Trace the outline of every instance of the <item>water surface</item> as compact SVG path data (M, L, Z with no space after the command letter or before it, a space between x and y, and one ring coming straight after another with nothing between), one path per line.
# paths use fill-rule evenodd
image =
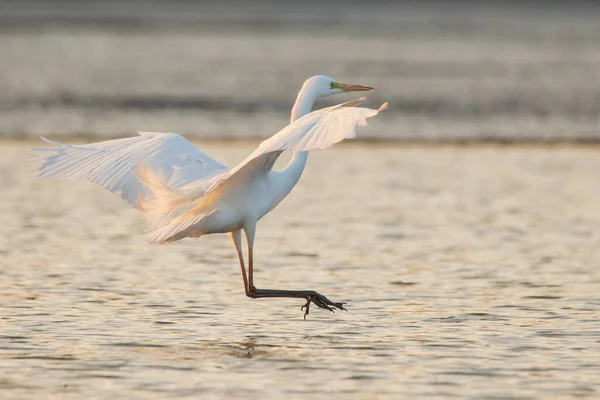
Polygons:
M347 301L348 312L329 313L315 308L304 322L298 300L246 299L233 245L225 234L163 246L144 244L140 217L117 197L90 183L37 181L28 174L28 146L4 144L0 149L0 310L0 398L146 398L298 398L333 399L462 398L487 399L598 398L600 389L600 207L600 156L594 148L340 146L311 155L305 174L288 199L259 223L256 247L258 287L315 289L337 301ZM252 151L252 145L213 144L201 147L230 166Z

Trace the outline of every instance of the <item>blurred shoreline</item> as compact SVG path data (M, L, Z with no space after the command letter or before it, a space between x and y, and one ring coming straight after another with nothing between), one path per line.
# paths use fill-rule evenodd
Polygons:
M269 137L287 124L294 98L303 81L311 75L326 74L347 82L368 84L376 88L366 106L376 108L385 100L391 104L387 115L360 132L358 142L443 143L600 142L600 7L591 2L551 2L530 4L457 1L447 2L306 2L288 5L273 1L248 2L136 1L77 2L63 0L52 2L38 1L0 1L0 139L27 140L43 135L59 140L84 139L89 142L134 135L136 131L175 131L190 138L215 141L258 140ZM348 100L344 95L319 101L317 108Z

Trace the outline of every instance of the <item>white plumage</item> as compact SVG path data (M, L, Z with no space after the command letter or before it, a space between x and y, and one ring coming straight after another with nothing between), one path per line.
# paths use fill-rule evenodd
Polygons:
M381 111L366 108L350 107L366 100L361 98L350 102L312 112L296 120L265 141L248 157L234 168L230 169L199 150L194 145L178 134L142 132L136 137L113 140L85 145L66 145L43 138L46 142L60 147L53 149L34 149L40 151L51 151L52 155L42 156L38 176L43 179L85 180L99 184L112 192L121 192L121 197L144 213L149 219L148 241L155 243L178 240L186 236L194 237L213 232L200 230L200 222L224 207L215 206L210 209L203 207L191 210L172 220L168 219L193 202L200 202L223 186L239 184L235 174L268 176L275 161L282 151L302 152L327 148L341 140L356 138L356 127L366 125L366 120ZM259 220L268 210L258 209L255 214ZM192 225L198 225L198 230L190 229ZM180 235L184 230L188 235Z
M378 111L354 106L364 102L363 98L312 112L308 112L316 98L344 92L373 90L365 86L341 84L328 77L316 76L306 81L292 110L292 122L270 138L262 142L254 152L238 165L230 169L202 152L180 135L172 133L141 133L136 137L108 141L84 145L66 145L42 138L46 142L58 147L35 149L49 154L38 157L38 176L43 179L85 180L99 184L112 192L120 192L122 198L147 216L149 226L146 237L150 243L167 243L189 237L195 238L206 234L231 232L240 258L246 294L251 297L302 297L307 299L306 313L311 302L325 309L343 308L342 303L333 303L320 294L310 291L277 291L255 288L252 279L252 248L257 221L278 204L291 190L299 179L306 163L308 151L327 148L343 140L356 137L356 126L366 126L366 119L374 116L387 108L386 102ZM249 274L247 279L240 247L240 230L245 232L249 247ZM294 152L294 157L287 167L279 172L271 169L282 151Z
M143 163L160 175L166 184L176 188L228 169L198 149L180 135L172 133L140 132L139 136L83 145L73 145L63 144L42 138L46 142L58 147L50 148L37 148L33 150L50 153L33 160L39 162L38 178L46 179L84 180L99 184L110 192L121 192L122 199L139 209L139 193L145 194L145 190L134 170Z

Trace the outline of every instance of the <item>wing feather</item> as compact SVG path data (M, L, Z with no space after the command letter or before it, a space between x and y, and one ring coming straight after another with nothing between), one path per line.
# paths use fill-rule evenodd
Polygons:
M377 110L352 106L364 102L365 97L345 103L314 111L298 119L287 126L268 139L262 142L254 152L234 168L216 177L208 188L208 193L231 178L236 174L248 170L246 166L256 159L263 158L270 153L275 153L279 154L284 151L301 152L327 148L345 139L351 139L356 137L356 126L367 126L366 119L381 113L387 109L387 101ZM268 158L271 163L271 168L275 160ZM257 167L263 164L256 163Z
M214 176L227 170L225 166L205 154L180 135L172 133L143 132L135 137L112 140L84 145L69 145L42 138L47 143L58 148L39 148L33 149L45 153L36 159L38 163L37 174L40 179L53 179L84 180L96 183L112 192L120 192L123 199L135 207L140 208L140 194L148 193L148 189L135 170L142 162L160 176L165 184L173 188L181 188L194 182Z
M363 102L364 98L312 112L300 118L284 128L270 138L262 142L258 149L253 154L257 156L266 152L287 150L294 152L308 151L327 148L345 139L351 139L356 137L356 126L367 126L366 119L374 116L385 110L387 102L378 110L353 106Z

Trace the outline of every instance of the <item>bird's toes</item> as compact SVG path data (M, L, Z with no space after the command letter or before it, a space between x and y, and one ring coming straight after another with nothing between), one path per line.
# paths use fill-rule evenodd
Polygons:
M334 313L336 308L342 310L347 311L344 306L345 302L332 302L326 297L320 294L312 295L307 297L307 303L301 306L301 310L305 311L304 316L304 320L309 313L310 304L313 303L320 308L329 310Z

